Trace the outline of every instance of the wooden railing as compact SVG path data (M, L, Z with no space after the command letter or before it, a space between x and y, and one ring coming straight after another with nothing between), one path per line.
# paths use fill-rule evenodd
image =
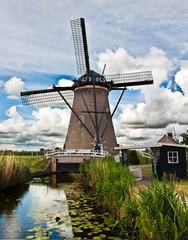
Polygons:
M53 156L79 156L96 157L104 157L110 154L106 151L99 151L87 149L67 149L63 151L53 151L45 153L45 157L48 159L52 157Z

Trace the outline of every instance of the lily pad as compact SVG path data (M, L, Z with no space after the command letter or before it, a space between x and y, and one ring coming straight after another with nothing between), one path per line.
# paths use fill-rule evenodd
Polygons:
M40 227L34 227L33 229L34 231L38 231L42 228Z
M29 236L27 236L26 239L32 239L36 237L31 235Z

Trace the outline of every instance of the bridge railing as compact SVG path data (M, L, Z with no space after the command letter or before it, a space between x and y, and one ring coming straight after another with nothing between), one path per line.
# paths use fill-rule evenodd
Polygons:
M99 151L87 149L67 149L63 151L53 151L45 153L45 157L48 159L52 157L53 156L76 156L74 157L78 156L95 157L104 157L110 154L106 151Z
M147 158L152 159L152 155L150 153L140 152L138 153L140 153L142 157L146 157Z

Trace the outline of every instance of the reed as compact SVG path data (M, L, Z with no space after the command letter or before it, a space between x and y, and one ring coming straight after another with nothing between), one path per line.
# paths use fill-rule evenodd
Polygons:
M139 239L143 240L147 239L155 240L162 239L160 240L173 239L177 240L184 239L188 239L188 210L185 199L184 194L176 190L174 182L167 182L164 178L161 184L156 178L142 189L135 186L135 180L132 174L119 163L115 163L114 159L111 155L101 160L97 160L89 159L81 164L81 172L83 176L87 178L90 186L95 190L98 200L107 210L111 212L115 222L116 222L126 238L127 239Z
M30 177L30 171L28 167L24 162L17 159L12 155L10 156L5 156L1 155L0 158L0 190L1 190L7 187L12 186L16 184L21 183L27 181Z
M175 181L167 182L164 177L160 185L157 179L155 179L145 188L139 190L140 219L139 223L140 235L141 239L159 239L163 240L170 239L188 239L188 210L185 198L183 193L176 191L175 186Z
M119 227L123 230L128 231L130 235L134 234L134 230L137 224L135 220L139 214L138 209L138 204L135 197L133 197L135 193L134 194L135 179L131 172L127 169L124 169L120 163L115 163L113 156L107 156L101 160L97 160L89 159L81 164L81 172L83 176L87 177L90 186L95 190L99 203L100 203L111 212L114 218L114 222L118 223Z

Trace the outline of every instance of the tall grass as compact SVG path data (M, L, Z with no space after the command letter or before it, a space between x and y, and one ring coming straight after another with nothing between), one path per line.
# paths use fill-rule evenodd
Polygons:
M12 186L16 184L21 183L28 180L30 177L30 171L28 167L24 162L17 159L16 160L14 156L5 156L1 155L0 158L0 190L1 190L7 187Z
M48 161L44 156L39 155L37 156L15 156L15 159L18 159L24 161L24 163L26 163L29 168L31 173L41 171L43 171Z
M87 177L90 186L96 191L99 202L103 204L113 215L116 223L117 221L119 226L127 232L128 230L131 235L134 234L134 229L136 229L136 225L135 216L139 215L138 208L138 204L135 200L134 195L133 188L135 185L135 179L131 172L130 173L128 169L124 169L120 163L115 163L113 156L108 156L100 160L95 160L89 159L82 163L80 170L83 176Z
M103 204L113 215L116 221L124 233L124 237L131 239L163 239L188 239L188 210L183 193L175 191L175 186L174 182L168 183L164 179L160 185L157 179L153 181L144 188L139 190L135 186L135 179L129 170L123 168L121 164L115 162L113 156L109 156L101 160L94 160L90 159L81 164L81 172L83 176L87 177L90 186L96 191L99 202Z
M140 217L139 222L140 230L140 236L144 239L159 239L163 240L170 239L188 239L188 210L185 199L184 194L176 191L174 182L167 182L164 178L160 185L156 178L152 183L145 188L139 190Z

